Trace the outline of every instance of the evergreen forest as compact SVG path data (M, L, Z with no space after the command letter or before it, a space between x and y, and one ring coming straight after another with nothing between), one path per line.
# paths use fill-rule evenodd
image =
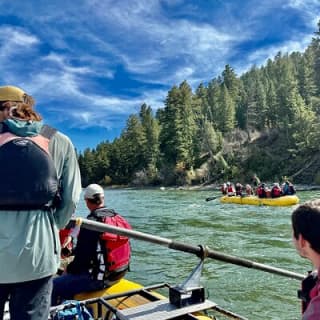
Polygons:
M207 84L201 83L194 92L186 80L171 87L167 94L163 107L154 112L150 106L143 103L138 114L130 115L120 136L111 142L103 141L93 149L86 149L78 155L79 162L84 186L90 183L99 183L105 186L112 185L154 186L158 185L179 186L218 183L228 180L246 182L255 172L262 180L272 182L281 180L281 176L288 176L294 183L313 184L320 184L320 20L311 42L304 52L280 53L260 67L252 66L250 70L240 76L236 74L231 65L226 65L221 75L211 80Z

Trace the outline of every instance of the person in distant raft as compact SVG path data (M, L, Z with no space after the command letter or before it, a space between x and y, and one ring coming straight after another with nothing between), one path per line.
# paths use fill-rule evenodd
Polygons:
M74 260L68 265L65 273L59 277L53 279L52 306L60 303L64 300L73 299L74 295L83 292L88 292L100 290L111 286L119 281L125 275L129 268L130 256L131 252L129 238L113 234L106 232L98 232L81 228L74 251ZM90 212L86 219L88 219L124 228L131 229L131 227L125 219L114 211L105 207L104 200L104 191L101 186L95 184L91 184L84 190L84 199Z
M260 179L259 178L256 174L253 174L252 179L251 177L251 182L253 186L253 188L254 194L258 195L257 193L258 187L261 183Z
M298 295L302 300L302 313L303 311L302 320L320 320L320 283L318 277L320 270L320 200L315 200L303 204L299 206L293 211L291 219L292 221L293 237L293 241L297 251L301 257L306 258L312 262L315 271L309 274L302 282L301 290L298 291Z
M66 225L75 209L81 193L81 179L75 150L69 138L52 128L42 124L40 115L34 110L34 99L18 87L10 86L0 86L0 95L0 221L0 319L3 318L5 302L9 300L10 320L47 320L49 315L52 284L52 277L56 272L60 263L60 248L58 230Z

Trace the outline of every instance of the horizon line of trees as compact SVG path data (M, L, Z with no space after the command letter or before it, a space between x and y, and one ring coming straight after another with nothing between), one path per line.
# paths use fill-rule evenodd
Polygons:
M247 133L249 144L253 131L268 132L275 130L282 136L283 150L302 164L319 150L320 132L319 128L320 108L320 20L318 29L305 52L279 53L260 67L254 66L247 72L238 77L230 65L226 65L221 75L213 79L206 85L201 83L194 93L186 80L179 85L174 85L168 92L163 108L154 113L151 107L143 103L138 114L131 114L120 136L111 142L107 141L102 142L93 149L87 149L78 155L82 179L84 185L94 182L106 185L125 185L129 184L144 185L181 185L195 183L201 183L235 177L259 170L264 165L258 157L247 155L243 163L233 149L226 151L226 143L232 139L230 134L240 130ZM265 175L271 178L279 173L277 168L265 169Z

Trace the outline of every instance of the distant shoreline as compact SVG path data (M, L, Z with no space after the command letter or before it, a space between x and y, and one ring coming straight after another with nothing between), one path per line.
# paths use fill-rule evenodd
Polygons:
M163 190L175 190L196 191L220 191L221 184L211 184L209 185L205 185L185 186L130 186L122 185L104 186L105 189L110 189L108 190L117 189L132 189L136 190L141 189L149 189L154 190L158 189ZM309 191L320 190L320 185L312 185L297 184L295 187L297 191ZM266 184L271 186L273 184L271 183L266 183Z

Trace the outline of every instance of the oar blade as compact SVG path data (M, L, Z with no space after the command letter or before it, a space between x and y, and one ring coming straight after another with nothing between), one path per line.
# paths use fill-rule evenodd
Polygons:
M215 197L209 197L204 200L208 201L206 202L214 200L218 198L218 196L213 196Z

